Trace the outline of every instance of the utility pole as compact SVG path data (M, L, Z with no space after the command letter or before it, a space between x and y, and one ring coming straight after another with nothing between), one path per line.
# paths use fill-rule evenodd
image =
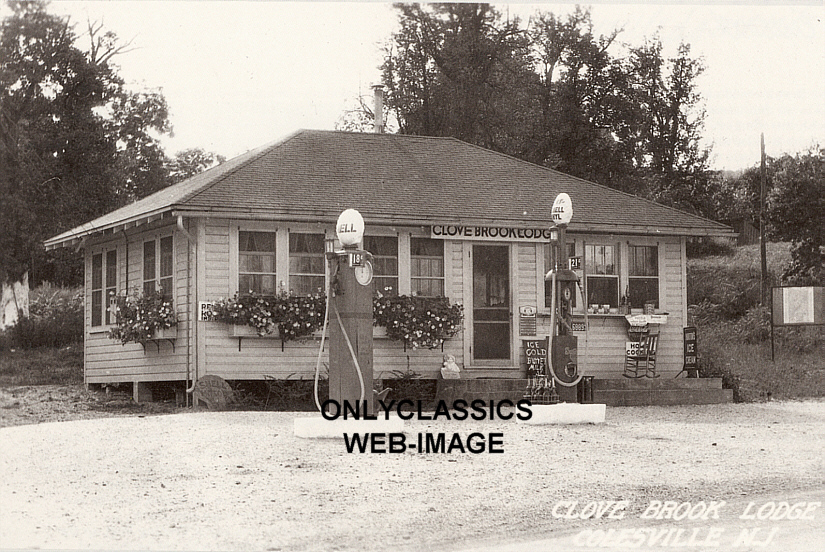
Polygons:
M760 244L761 266L761 293L760 297L762 306L767 305L768 296L767 285L767 269L765 229L766 221L766 163L764 133L761 133L761 159L760 182Z

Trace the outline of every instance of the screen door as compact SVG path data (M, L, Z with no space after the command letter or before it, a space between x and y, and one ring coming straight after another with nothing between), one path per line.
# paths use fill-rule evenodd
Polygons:
M509 245L473 245L473 360L509 360L511 356L511 321L509 253Z

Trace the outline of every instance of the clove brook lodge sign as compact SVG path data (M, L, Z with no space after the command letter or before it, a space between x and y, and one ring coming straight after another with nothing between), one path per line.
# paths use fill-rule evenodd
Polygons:
M526 228L479 226L445 225L433 225L431 229L431 237L435 239L453 239L496 240L545 241L550 240L551 232L549 228Z

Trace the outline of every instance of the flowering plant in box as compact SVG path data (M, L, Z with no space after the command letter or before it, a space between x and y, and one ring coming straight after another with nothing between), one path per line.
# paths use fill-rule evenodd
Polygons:
M115 326L109 331L109 338L120 341L124 344L130 342L144 343L155 335L157 330L171 328L177 324L177 318L173 306L172 300L159 291L148 294L142 294L136 289L131 293L114 297L109 309L115 316Z
M287 341L307 336L322 328L326 302L324 293L319 292L309 296L298 296L287 293L280 293L275 296L263 296L252 293L243 295L236 294L233 298L226 299L222 298L213 304L211 314L215 320L229 324L252 326L260 336L271 334L277 329L282 340Z
M211 313L214 320L235 325L247 325L254 328L259 335L265 335L273 333L276 327L272 317L273 311L269 298L252 294L244 295L236 295L232 298L220 298L213 304Z
M282 339L286 341L310 335L322 328L324 320L326 305L326 295L320 291L315 294L308 296L297 296L290 294L280 294L277 298L277 324Z
M428 348L433 349L443 344L445 340L456 335L460 329L463 318L463 306L458 304L451 304L446 297L426 297L411 295L379 296L374 299L374 325L386 327L388 338L402 341L414 348Z

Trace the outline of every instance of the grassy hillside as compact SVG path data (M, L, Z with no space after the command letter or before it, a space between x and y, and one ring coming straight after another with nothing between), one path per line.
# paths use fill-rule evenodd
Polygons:
M825 327L786 328L776 329L774 361L771 361L770 310L760 306L760 254L758 245L733 248L730 252L688 259L688 303L700 336L700 346L706 375L723 376L726 387L734 389L735 398L742 401L825 397ZM778 286L781 272L790 259L788 243L774 243L767 246L768 282Z

